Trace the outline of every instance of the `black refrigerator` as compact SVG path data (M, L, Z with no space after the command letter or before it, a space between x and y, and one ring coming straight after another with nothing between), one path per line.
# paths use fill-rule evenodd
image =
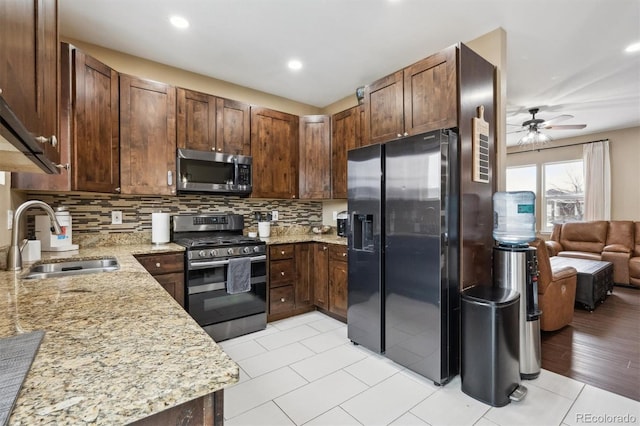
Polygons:
M459 285L459 201L458 142L457 134L449 130L439 130L378 145L372 145L348 151L348 336L351 341L377 352L439 384L444 384L458 373L460 300Z

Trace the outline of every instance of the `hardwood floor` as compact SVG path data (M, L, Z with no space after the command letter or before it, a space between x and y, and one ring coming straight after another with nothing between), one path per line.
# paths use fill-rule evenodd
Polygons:
M560 330L553 332L541 332L542 368L612 392L640 402L640 289L615 286L613 291L602 304L597 305L592 313L576 306L572 323Z

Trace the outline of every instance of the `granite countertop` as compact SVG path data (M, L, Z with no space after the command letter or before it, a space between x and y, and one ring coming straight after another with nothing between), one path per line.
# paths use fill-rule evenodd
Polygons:
M129 423L218 390L238 380L238 367L202 329L132 256L138 254L184 251L183 247L173 244L158 246L140 244L134 245L91 248L48 255L54 258L88 258L102 256L115 256L120 264L120 271L36 280L23 280L20 273L0 271L0 338L37 330L45 330L45 336L20 393L9 421L10 425L52 424L61 425Z
M261 240L266 242L267 245L284 244L291 243L314 242L342 245L347 245L347 238L339 236L335 234L289 234L291 235L272 236L268 238L261 238Z

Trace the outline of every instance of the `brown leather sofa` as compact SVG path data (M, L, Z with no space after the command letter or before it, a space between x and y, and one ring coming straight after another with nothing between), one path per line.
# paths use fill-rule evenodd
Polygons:
M542 313L540 320L540 329L544 331L555 331L569 324L573 319L577 280L577 272L575 268L571 267L564 267L552 269L545 243L541 239L536 239L529 245L536 248L539 274L538 283L538 305Z
M614 282L619 284L640 286L640 226L638 222L628 221L594 221L590 222L579 222L559 224L554 225L550 240L546 242L547 247L550 256L556 256L573 257L594 260L608 261L613 263L614 277Z

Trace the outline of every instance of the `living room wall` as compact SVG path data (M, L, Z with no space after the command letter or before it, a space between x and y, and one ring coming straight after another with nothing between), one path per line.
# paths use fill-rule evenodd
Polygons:
M537 151L521 151L512 147L507 150L507 167L558 161L563 161L582 158L582 143L606 139L610 141L611 174L612 194L612 205L611 220L629 220L640 221L640 190L638 168L640 164L640 126L624 129L591 134L573 138L559 139L553 142L554 148Z

